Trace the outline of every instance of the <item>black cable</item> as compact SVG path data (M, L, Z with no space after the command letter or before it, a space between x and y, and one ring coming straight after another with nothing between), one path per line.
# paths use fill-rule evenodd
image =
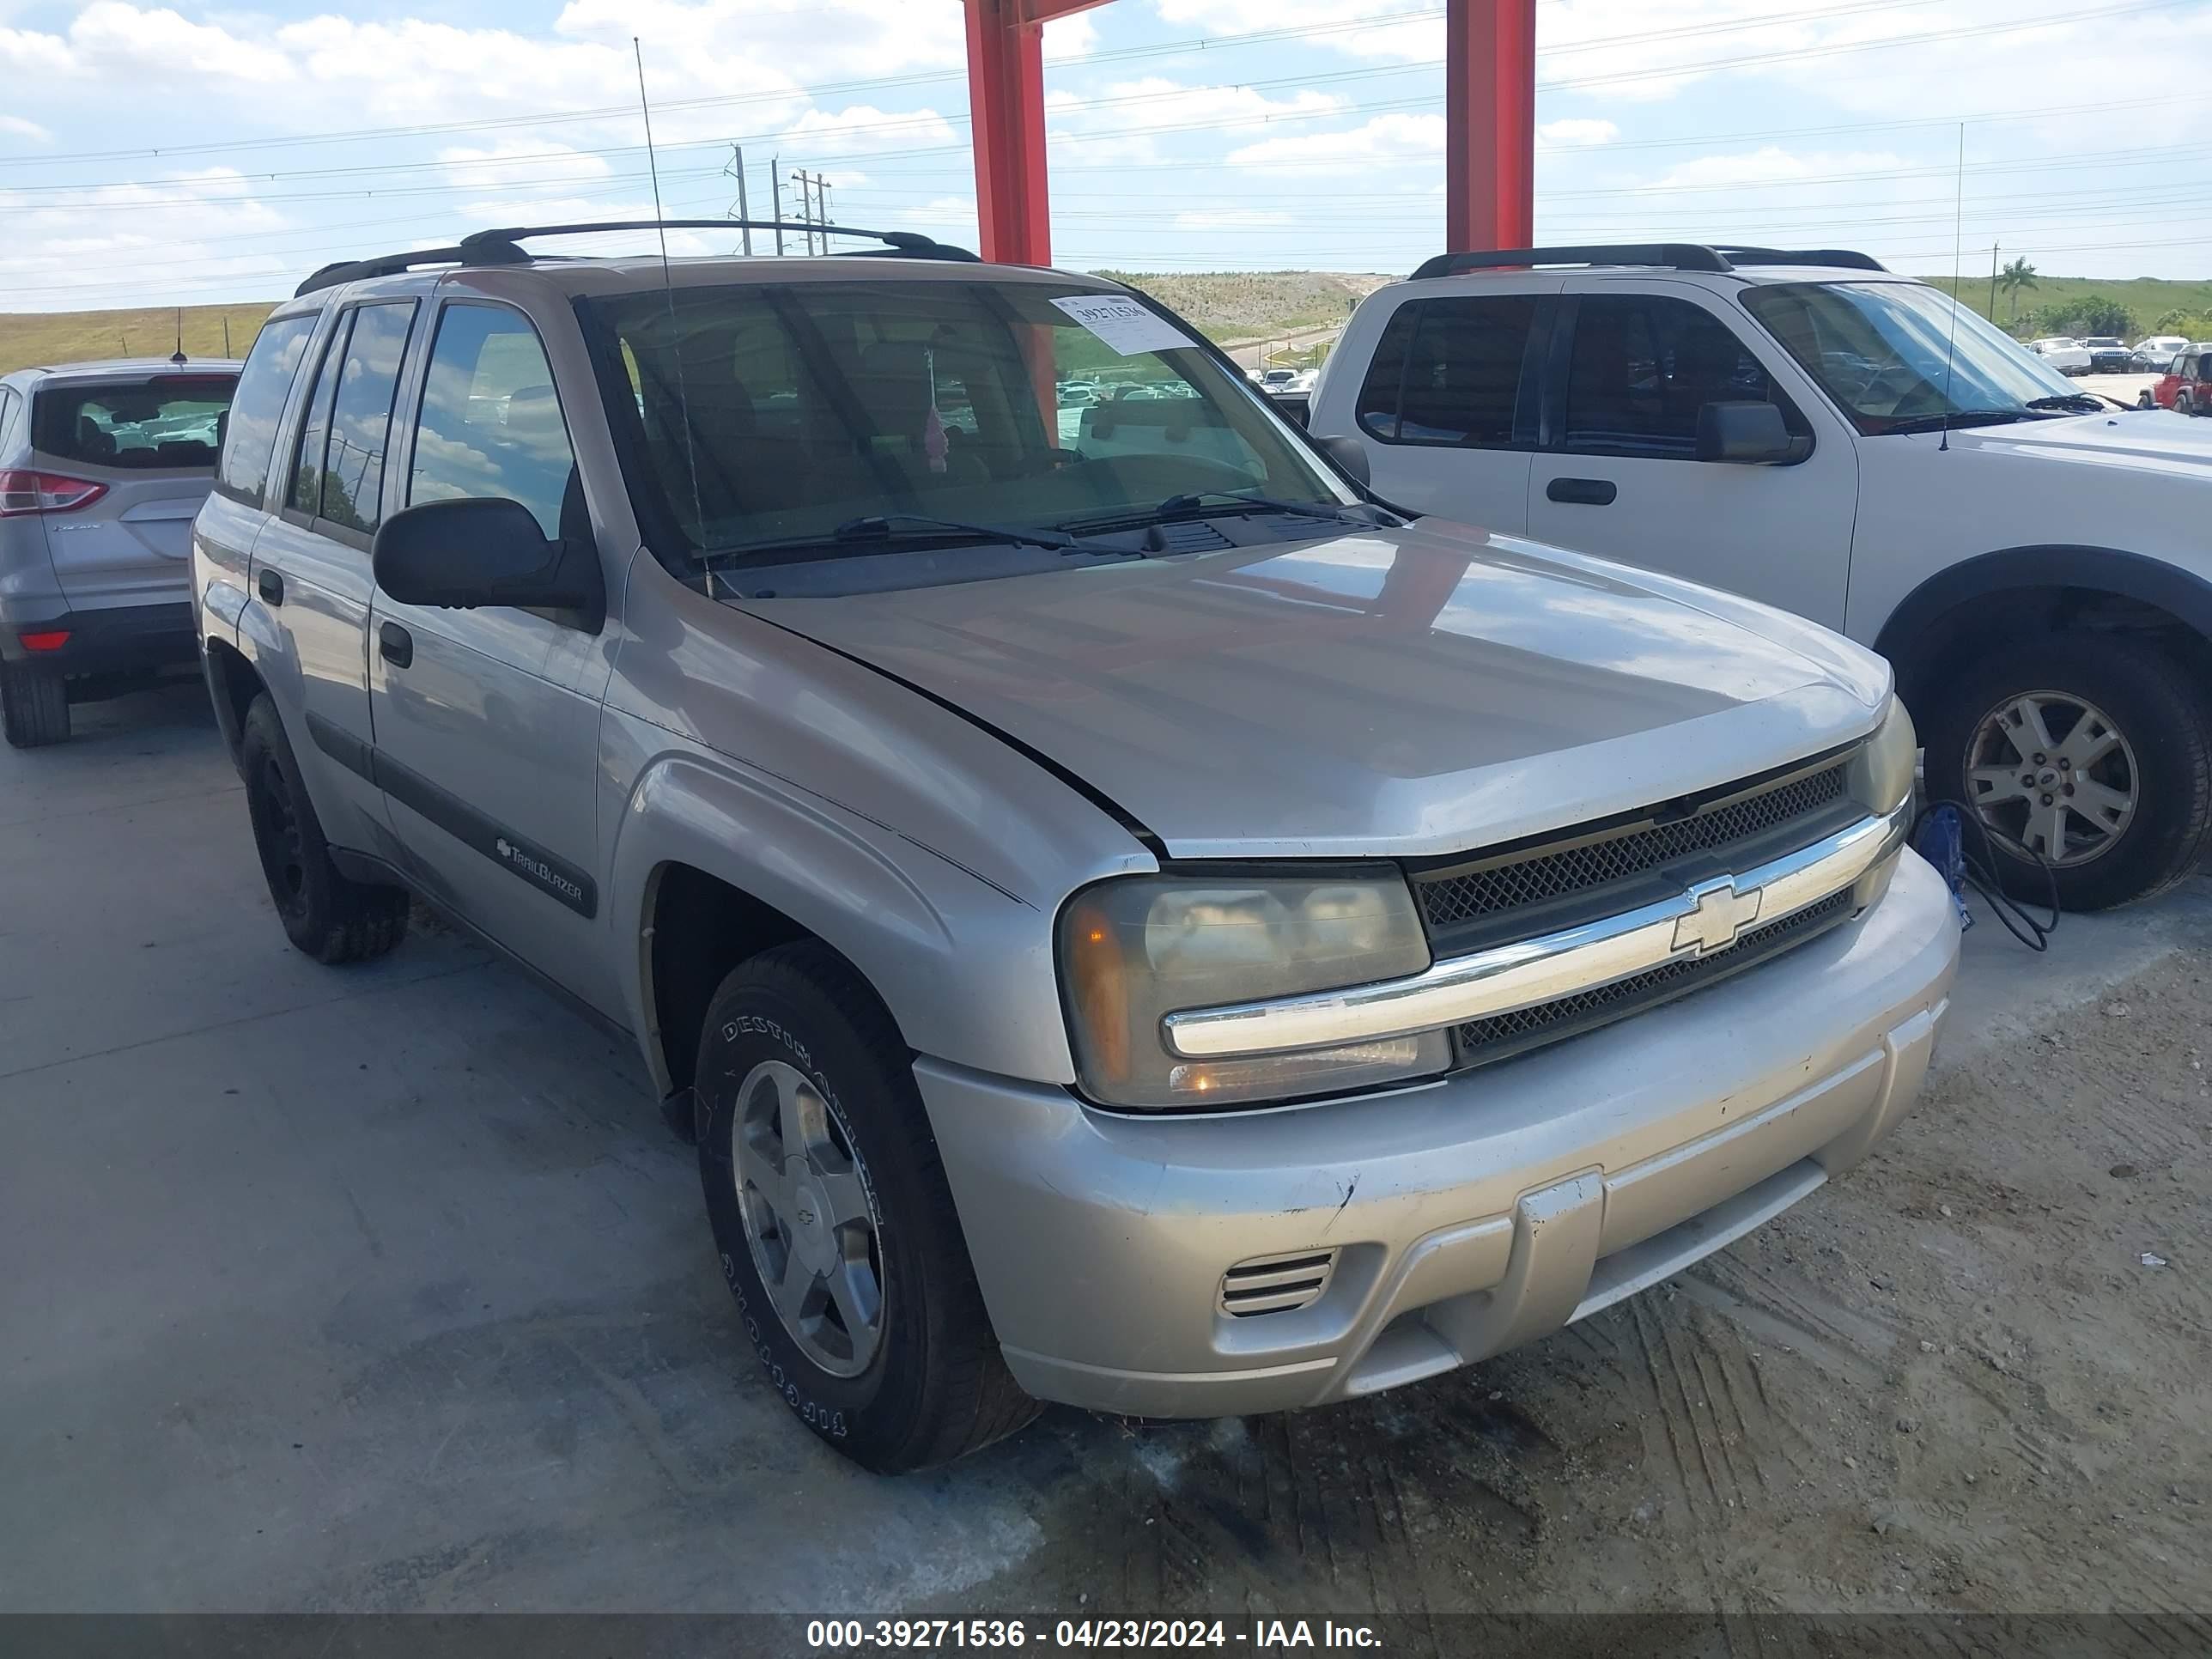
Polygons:
M1935 800L1925 805L1914 820L1909 841L1917 847L1924 830L1936 811L1948 807L1960 822L1960 854L1965 883L1979 895L1999 921L2015 939L2037 953L2046 951L2058 925L2060 912L2054 867L2034 849L1990 827L1980 815L1955 801ZM1994 843L2000 842L2040 871L2044 876L2051 918L2047 924L2037 921L2022 905L2004 894L1995 866ZM1966 827L1970 825L1982 836L1983 857L1978 861L1966 851Z

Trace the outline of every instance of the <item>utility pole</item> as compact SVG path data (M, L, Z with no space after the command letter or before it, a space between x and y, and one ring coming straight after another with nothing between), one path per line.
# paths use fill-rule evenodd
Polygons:
M732 163L724 169L726 174L733 174L737 182L738 196L736 216L740 221L748 222L742 230L742 252L747 256L751 256L752 249L744 152L741 145L733 143L732 147L733 157Z
M1993 243L1989 300L1988 317L1994 323L1996 302L1997 293L1999 244Z
M780 258L785 252L782 228L783 215L781 206L781 188L780 156L771 156L770 177L772 197L772 216L777 228L775 233L776 252Z
M823 240L824 252L828 252L827 244L828 240L827 228L830 222L829 193L831 187L825 177L817 174L817 196L820 222L824 228Z
M810 257L817 252L816 235L812 228L816 222L811 188L813 176L806 169L796 169L792 176L801 192L800 220L808 227L806 233L806 250Z

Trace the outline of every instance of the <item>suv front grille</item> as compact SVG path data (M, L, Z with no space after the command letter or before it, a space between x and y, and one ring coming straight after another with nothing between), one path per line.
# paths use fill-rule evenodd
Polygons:
M1486 1063L1606 1024L1637 1011L1686 994L1807 940L1850 915L1854 892L1849 888L1779 920L1747 931L1731 945L1705 957L1683 958L1615 982L1527 1009L1464 1024L1454 1031L1459 1062L1463 1066Z
M1838 763L1665 823L1641 822L1565 848L1551 850L1541 845L1463 872L1415 878L1414 891L1431 936L1466 927L1500 914L1541 904L1642 875L1692 855L1728 852L1735 846L1805 819L1809 822L1843 801L1845 763ZM1818 830L1808 830L1802 845L1816 838Z

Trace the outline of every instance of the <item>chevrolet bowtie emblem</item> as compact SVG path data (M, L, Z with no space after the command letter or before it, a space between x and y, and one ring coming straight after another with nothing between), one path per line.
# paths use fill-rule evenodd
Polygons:
M1738 894L1730 878L1723 878L1692 887L1686 895L1694 908L1677 921L1673 944L1677 951L1694 945L1700 956L1726 948L1735 941L1741 931L1757 919L1762 895L1759 890Z

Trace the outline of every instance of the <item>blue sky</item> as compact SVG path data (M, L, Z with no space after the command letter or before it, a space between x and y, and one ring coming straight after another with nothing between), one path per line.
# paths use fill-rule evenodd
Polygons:
M0 1L0 311L275 297L328 259L441 241L487 223L645 216L651 210L629 40L641 36L668 212L712 216L734 202L731 144L743 143L756 214L765 213L770 157L829 176L834 218L974 240L962 15L956 0L356 0L343 8ZM1993 240L2052 274L2212 276L2210 112L2192 88L2212 64L2212 0L1539 0L1539 240L1699 239L1858 246L1909 271L1948 270L1960 120L1966 122L1965 265L1985 272ZM1442 0L1118 0L1047 32L1056 259L1079 268L1406 270L1443 246ZM732 237L677 238L672 251L721 251Z

